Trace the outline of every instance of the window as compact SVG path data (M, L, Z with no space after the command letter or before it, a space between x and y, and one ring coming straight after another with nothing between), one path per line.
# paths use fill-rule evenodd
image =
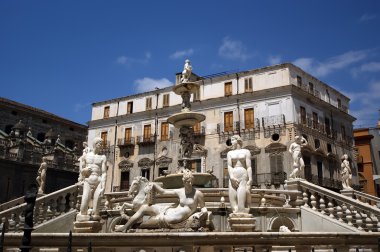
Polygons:
M341 125L341 132L342 140L343 142L346 138L346 134L345 127L344 125Z
M163 97L163 107L168 107L169 105L169 94L164 94Z
M305 126L306 122L306 109L304 107L300 106L300 113L301 119L300 117L301 121L301 124L304 124Z
M342 108L341 100L338 98L337 100L338 108Z
M317 164L317 168L318 184L321 185L322 185L323 177L323 165L322 161L319 161L318 159Z
M224 132L234 131L233 130L233 113L232 111L230 112L225 112L224 115Z
M270 155L270 159L271 179L271 183L275 185L283 184L285 179L285 177L283 171L283 157L282 153L274 153Z
M141 172L141 176L144 177L149 180L150 178L150 169L142 169Z
M121 172L120 189L120 191L125 191L129 189L129 185L130 175L129 171L124 171L126 172Z
M194 133L198 134L201 133L201 129L200 122L196 123L193 127L193 129Z
M199 88L194 92L193 97L193 101L199 101L200 99L200 89Z
M232 82L228 82L224 84L225 94L225 96L229 96L232 95Z
M168 167L160 167L159 170L159 176L166 176L168 171Z
M251 109L245 109L244 112L244 117L245 129L253 129L254 127L254 112L253 108L249 108Z
M301 76L297 76L297 86L300 87L302 86L302 77Z
M312 113L313 119L313 120L312 124L314 129L317 129L318 127L318 114L315 112Z
M147 99L146 97L146 110L151 110L152 108L152 97L148 97Z
M133 112L133 102L131 101L127 103L127 114L132 114Z
M227 160L223 160L223 188L228 188L229 184L229 178L228 167Z
M303 170L304 170L305 178L307 181L311 182L312 180L312 173L311 164L311 160L309 156L303 156L305 167Z
M125 128L125 141L126 143L130 143L131 142L132 134L132 128Z
M103 141L103 146L107 146L107 138L108 132L101 132L101 138Z
M318 139L314 139L314 144L316 149L320 148L320 140Z
M197 160L192 160L191 163L191 168L192 172L194 172L201 173L202 171L201 163L201 159L195 159Z
M144 125L144 129L143 136L144 140L147 139L149 139L151 136L151 125Z
M245 92L252 92L252 78L250 77L251 78L246 78L244 79L245 87Z
M103 118L109 118L110 108L110 106L106 106L105 108L104 106L104 113Z
M258 186L257 169L256 162L256 158L252 158L251 160L252 176L252 181L253 179L252 185L254 186Z
M328 153L332 153L332 145L328 143L327 146L327 151Z
M330 125L330 121L329 118L325 117L325 130L327 135L330 135L331 133Z
M167 141L169 138L169 123L167 122L162 122L161 125L161 141Z
M309 91L310 93L314 93L314 84L310 82L309 83Z

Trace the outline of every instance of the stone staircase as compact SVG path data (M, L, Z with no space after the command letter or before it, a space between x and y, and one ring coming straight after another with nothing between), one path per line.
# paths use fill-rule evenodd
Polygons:
M73 185L52 193L38 197L36 200L34 212L34 227L37 232L39 228L47 230L46 229L47 224L53 224L53 226L64 219L66 219L68 215L71 216L79 209L79 195L81 187L78 185ZM0 226L6 225L6 232L22 232L24 225L25 218L24 215L24 211L26 207L26 203L21 203L24 198L20 198L3 204L0 214ZM57 225L58 227L62 227L62 232L68 232L68 230L61 225ZM55 232L59 232L59 229L55 228Z

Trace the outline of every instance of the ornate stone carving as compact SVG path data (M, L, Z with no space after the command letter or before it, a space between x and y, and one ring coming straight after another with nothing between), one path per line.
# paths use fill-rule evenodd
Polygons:
M138 161L138 166L142 168L150 168L152 165L153 167L154 161L148 158L143 158Z
M242 149L246 149L250 151L251 155L251 156L260 154L261 153L261 149L256 146L250 145L247 146Z
M193 149L193 155L197 155L199 156L206 157L208 152L208 151L205 147L200 144L194 144Z
M122 172L128 171L133 168L133 163L126 159L124 160L123 160L118 164L119 168Z
M170 163L171 165L172 161L172 158L166 157L167 156L163 156L159 157L156 161L157 166L160 167L168 167Z
M282 152L286 151L287 149L288 148L284 145L280 143L274 142L276 143L272 143L265 147L265 153Z

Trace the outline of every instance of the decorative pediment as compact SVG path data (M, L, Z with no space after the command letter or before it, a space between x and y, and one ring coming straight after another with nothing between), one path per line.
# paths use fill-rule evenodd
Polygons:
M148 158L142 158L142 159L138 161L138 166L144 168L150 168L152 165L153 167L154 161Z
M120 169L122 170L120 171L129 171L132 167L133 169L133 163L128 160L123 160L118 164L119 168Z
M167 156L163 156L159 157L156 161L156 164L160 167L168 167L171 162L172 164L172 158L166 157Z
M328 155L320 148L318 148L314 151L316 151L316 154L321 156L325 157Z
M284 145L280 143L276 142L274 143L272 143L265 147L265 151L266 153L283 152L287 150L287 147Z
M208 152L208 151L205 147L200 144L194 144L193 149L193 155L197 155L206 157Z
M231 150L231 148L227 148L221 152L220 153L220 157L222 158L226 158L227 157L227 153Z
M261 153L261 149L256 146L250 145L247 146L242 149L246 149L250 151L251 155L251 156L260 154Z

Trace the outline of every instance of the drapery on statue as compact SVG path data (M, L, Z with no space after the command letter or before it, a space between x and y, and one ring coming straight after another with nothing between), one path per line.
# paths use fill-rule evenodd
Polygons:
M250 190L252 183L252 179L251 156L250 151L246 149L242 149L242 140L239 135L235 135L231 137L232 150L227 153L227 158L229 178L229 199L233 213L249 213L248 203L250 202Z
M46 157L42 157L42 162L38 170L36 181L38 185L38 194L44 194L45 188L46 177L47 163L46 164L47 159Z
M140 224L138 228L145 229L152 229L163 228L172 229L189 228L195 230L197 230L205 225L210 214L205 206L203 193L192 186L193 178L192 172L186 169L183 173L183 179L184 187L177 189L165 189L154 183L148 181L147 179L140 177L135 178L131 186L130 193L135 193L136 195L131 204L125 203L122 207L122 213L124 208L131 208L135 213L130 217L125 225L116 227L115 231L122 232L131 228L142 217L147 215L151 217ZM155 193L168 196L178 196L179 204L170 206L159 204L154 204ZM201 212L196 212L198 206L201 207Z
M100 202L103 196L105 188L106 176L106 155L100 155L100 152L103 141L101 138L97 137L93 141L93 149L88 149L83 152L83 156L79 159L81 160L80 169L81 176L80 177L80 183L83 183L83 191L80 209L80 212L77 216L77 221L100 220L99 212ZM92 211L93 212L89 213L89 205L92 200Z
M186 59L185 61L184 70L182 72L181 83L188 82L192 72L192 67L190 63L190 60Z
M289 151L292 155L292 162L293 170L289 176L290 179L294 179L299 178L300 174L299 174L305 166L304 163L301 152L301 148L307 145L308 143L306 139L304 137L300 136L295 136L295 142L292 143L289 148Z
M341 158L342 161L341 166L341 176L343 189L352 189L351 185L350 187L352 176L352 172L350 167L350 163L348 159L348 155L346 154L344 154Z

